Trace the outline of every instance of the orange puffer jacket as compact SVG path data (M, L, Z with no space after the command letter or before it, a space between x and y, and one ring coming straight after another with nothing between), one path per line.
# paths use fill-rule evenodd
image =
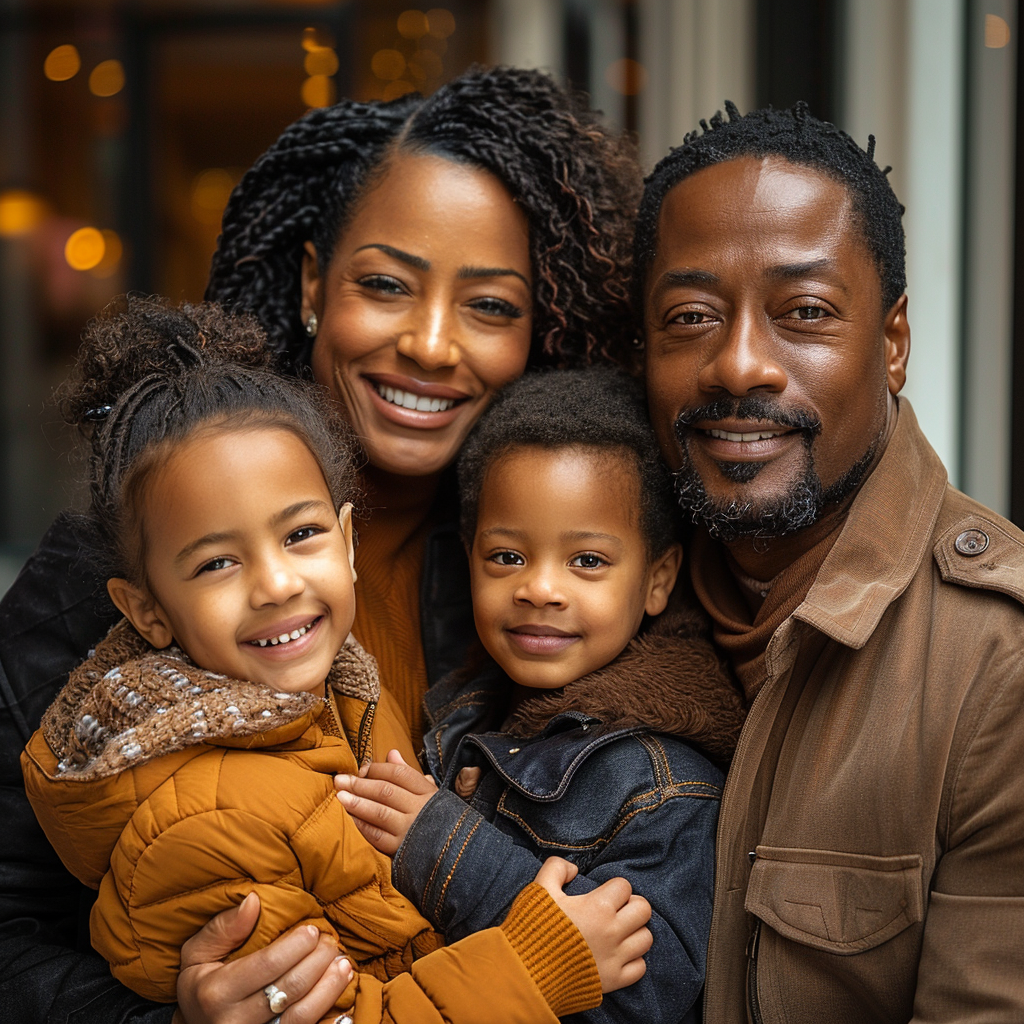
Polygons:
M363 1021L540 1023L599 1004L601 988L593 959L580 934L538 885L523 891L505 922L448 947L392 884L390 860L367 844L336 798L332 778L396 747L409 760L413 755L403 714L380 687L373 659L353 639L341 650L328 678L330 703L306 694L284 694L198 669L177 649L154 651L123 621L71 677L22 755L27 792L45 833L70 872L100 892L91 916L92 941L119 980L149 999L174 1001L181 945L214 915L256 890L262 903L258 926L234 956L252 953L298 923L310 923L335 937L358 971L338 1006Z

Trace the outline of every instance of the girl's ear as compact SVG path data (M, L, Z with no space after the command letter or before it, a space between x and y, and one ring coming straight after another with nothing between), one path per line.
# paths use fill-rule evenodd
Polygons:
M353 583L357 580L357 575L354 564L354 531L352 523L353 504L347 501L340 509L338 515L340 527L345 538Z
M648 573L647 596L645 606L645 613L654 617L664 611L673 589L682 564L683 556L682 546L678 543L674 543L661 555L653 561Z
M135 586L123 578L112 578L107 581L108 594L115 605L131 623L140 635L155 648L160 649L168 647L173 641L173 632L167 617L153 596L146 590Z

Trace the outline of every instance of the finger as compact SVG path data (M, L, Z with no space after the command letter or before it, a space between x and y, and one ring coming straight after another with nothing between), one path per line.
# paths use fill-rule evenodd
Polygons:
M637 894L633 894L619 912L618 917L624 927L635 930L647 925L651 918L652 912L649 902L643 897Z
M259 896L251 891L238 906L219 913L183 944L181 952L181 964L183 968L191 965L220 961L244 942L252 931L258 919L260 909Z
M634 984L642 978L646 972L647 968L645 960L641 957L624 964L620 971L620 978L623 987Z
M287 1008L281 1015L281 1024L315 1024L326 1016L330 1019L335 1015L331 1012L340 999L342 994L354 976L353 969L348 959L343 957L335 957L314 983L300 996L297 988L295 997L291 999ZM288 979L282 979L283 985L294 984ZM266 1012L265 1003L262 1012Z
M589 896L616 910L620 910L627 905L632 895L632 889L630 883L624 878L619 877L610 879L590 892Z
M541 885L553 895L557 892L560 896L564 886L574 879L578 873L578 869L575 864L557 856L553 856L546 859L535 877L534 881Z
M401 752L393 748L388 753L386 758L387 762L399 765L408 766L401 753Z
M641 928L624 937L619 944L621 955L625 962L644 957L653 944L653 936L649 928Z
M335 795L351 816L371 825L377 826L384 832L397 835L405 817L411 811L381 802L372 797L361 796L342 790Z
M378 851L392 856L397 852L400 842L397 836L386 832L375 826L364 822L357 818L353 817L353 823L368 842Z
M389 783L403 790L418 794L431 793L437 788L431 777L408 765L403 760L397 763L381 762L374 762L370 764L365 774L360 773L361 778L377 780L383 783ZM397 757L402 757L396 752Z

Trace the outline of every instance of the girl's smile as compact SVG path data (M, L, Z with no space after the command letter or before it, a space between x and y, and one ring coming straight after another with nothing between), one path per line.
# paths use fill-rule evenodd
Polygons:
M202 429L172 449L164 464L147 478L142 506L146 587L133 588L123 580L111 580L111 594L143 635L159 648L176 641L197 665L236 678L264 683L284 692L310 691L320 694L333 659L350 631L354 615L350 506L344 506L339 520L320 466L304 442L294 432L279 427L217 428Z

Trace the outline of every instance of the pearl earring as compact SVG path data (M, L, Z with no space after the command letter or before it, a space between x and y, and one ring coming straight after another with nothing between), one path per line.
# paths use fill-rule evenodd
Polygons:
M315 313L311 313L305 325L305 330L308 336L312 338L316 337L318 330L318 321Z

